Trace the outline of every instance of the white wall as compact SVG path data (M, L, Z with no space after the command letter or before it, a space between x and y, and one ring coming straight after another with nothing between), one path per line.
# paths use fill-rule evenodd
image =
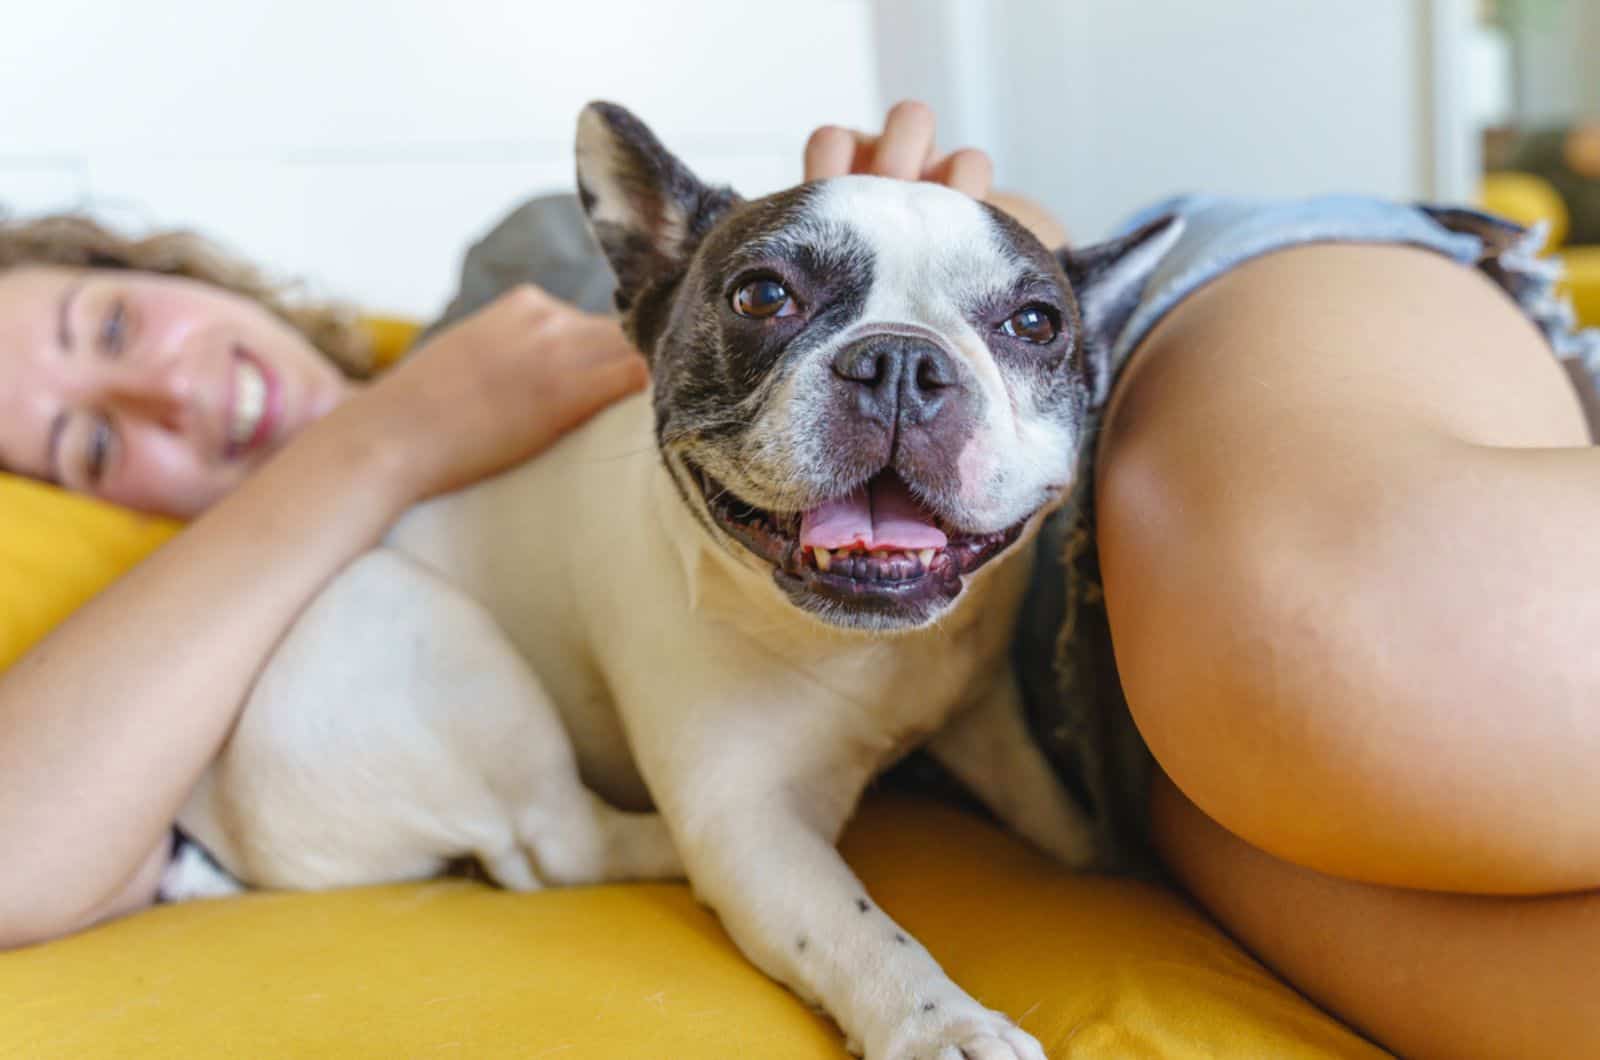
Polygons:
M817 123L875 124L882 101L915 94L936 103L948 146L973 142L996 155L1001 182L1043 199L1079 238L1092 238L1147 201L1187 189L1293 195L1340 189L1411 198L1430 191L1428 11L1448 0L814 0L785 5L736 4L723 0L395 0L383 6L349 0L292 0L246 5L200 0L56 0L9 5L0 28L0 205L27 212L78 206L148 226L190 225L218 236L255 259L377 308L428 316L449 294L463 245L528 193L571 188L571 130L586 99L608 96L633 108L705 175L759 193L797 180L802 139Z
M949 142L981 139L996 157L998 179L1041 199L1064 219L1076 238L1095 238L1131 211L1157 198L1190 190L1291 196L1344 190L1405 198L1424 196L1431 184L1427 0L886 0L881 0L876 21L880 37L900 33L920 50L882 63L885 97L925 94L984 99L983 107L949 110Z
M194 226L284 273L311 278L319 289L385 309L427 316L449 296L462 247L510 206L532 192L572 188L572 132L581 103L600 96L628 105L704 175L757 194L795 182L806 132L825 121L866 125L879 111L866 0L807 0L804 18L784 9L707 0L543 2L508 0L395 0L383 5L337 0L285 0L247 5L200 0L52 0L7 5L0 27L0 205L17 213L79 207L142 226Z

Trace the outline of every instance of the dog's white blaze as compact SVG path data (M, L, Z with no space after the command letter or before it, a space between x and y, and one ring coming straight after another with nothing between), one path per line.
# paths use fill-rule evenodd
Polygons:
M903 322L916 323L956 339L961 353L984 381L985 390L1001 384L986 344L961 314L961 310L988 291L1008 285L1020 269L1020 262L1001 245L992 222L975 200L943 186L852 175L827 182L815 204L818 215L858 232L874 253L874 280L858 326Z
M982 423L962 451L958 464L962 498L976 517L997 527L1010 524L1038 504L1043 487L1061 482L1070 471L1075 433L1041 414L1031 389L1020 380L1008 380L986 341L962 313L992 291L1009 288L1024 265L1005 244L991 219L975 200L942 186L852 175L827 182L813 207L820 218L852 229L873 249L873 281L860 318L821 354L827 358L849 338L880 325L917 323L946 337L964 361L981 394ZM796 403L795 413L808 417L812 411ZM791 426L815 421L808 418L790 420Z

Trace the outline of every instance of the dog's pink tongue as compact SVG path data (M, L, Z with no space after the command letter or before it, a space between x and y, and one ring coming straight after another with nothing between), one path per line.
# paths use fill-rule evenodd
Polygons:
M894 474L884 474L845 497L826 502L802 514L801 539L802 548L844 549L854 546L866 550L905 551L945 547L947 536L932 523L932 519L917 503L902 480Z

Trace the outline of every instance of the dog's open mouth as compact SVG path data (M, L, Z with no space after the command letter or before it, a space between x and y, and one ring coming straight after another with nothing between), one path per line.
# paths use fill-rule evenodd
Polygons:
M853 492L803 512L771 512L748 504L698 467L690 465L714 518L737 541L773 566L775 579L790 592L807 589L838 602L880 609L884 605L912 607L953 598L961 591L961 576L975 571L1016 540L1027 518L1003 530L984 534L963 533L950 527L916 500L906 482L892 470L884 470Z

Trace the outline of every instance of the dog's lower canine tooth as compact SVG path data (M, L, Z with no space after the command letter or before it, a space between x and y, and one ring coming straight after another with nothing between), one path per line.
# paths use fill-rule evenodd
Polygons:
M918 551L917 556L924 568L930 566L933 560L935 553L934 549L928 548Z
M832 557L828 549L820 547L814 547L814 555L818 569L823 572L827 572L830 568Z

